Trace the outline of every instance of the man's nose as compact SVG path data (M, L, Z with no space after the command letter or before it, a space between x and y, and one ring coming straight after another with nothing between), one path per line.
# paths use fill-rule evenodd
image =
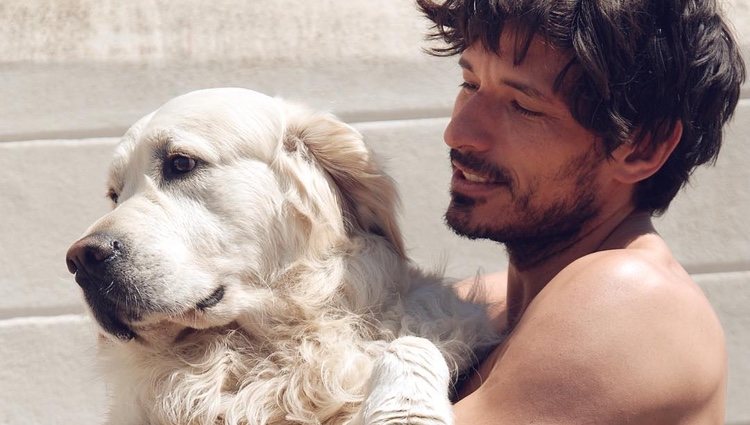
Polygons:
M109 262L121 252L122 248L122 243L110 235L99 233L84 237L73 244L69 249L66 255L66 263L69 271L74 274L83 269L89 275L96 276L102 273L105 266Z
M456 102L451 120L444 132L444 141L451 148L463 151L471 151L480 152L488 150L496 142L494 132L500 124L497 119L493 119L493 114L488 105L484 105L484 100L480 98L480 94L475 93L472 97L464 102Z

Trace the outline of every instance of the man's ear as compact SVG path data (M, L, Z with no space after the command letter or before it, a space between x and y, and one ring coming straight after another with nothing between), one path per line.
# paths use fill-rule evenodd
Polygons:
M615 178L623 183L634 184L644 180L652 176L663 166L678 144L682 136L683 127L681 121L676 121L672 129L657 146L652 143L653 134L646 134L641 137L635 137L630 141L619 146L612 153L614 168Z

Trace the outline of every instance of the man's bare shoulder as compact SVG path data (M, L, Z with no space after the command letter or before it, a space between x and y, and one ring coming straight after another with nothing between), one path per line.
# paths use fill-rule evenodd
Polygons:
M505 344L494 354L483 386L456 406L458 418L472 409L496 408L500 416L509 418L507 424L535 420L541 423L660 423L722 423L726 360L722 330L710 305L700 289L668 254L658 249L621 249L600 252L581 258L561 271L530 304Z
M475 299L488 304L488 313L496 328L501 333L507 325L507 321L505 316L506 310L507 271L501 271L465 279L460 281L455 284L456 291L459 296L465 299Z

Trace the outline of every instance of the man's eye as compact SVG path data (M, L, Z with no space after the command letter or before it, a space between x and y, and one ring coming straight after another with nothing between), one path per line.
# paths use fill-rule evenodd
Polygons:
M543 113L530 110L523 107L516 101L512 101L512 108L522 115L534 117L538 117L543 115Z
M459 86L464 90L472 92L473 92L479 89L478 85L463 81Z
M196 162L194 159L184 155L173 155L168 158L168 162L169 170L173 175L178 175L187 173L193 170L196 166Z

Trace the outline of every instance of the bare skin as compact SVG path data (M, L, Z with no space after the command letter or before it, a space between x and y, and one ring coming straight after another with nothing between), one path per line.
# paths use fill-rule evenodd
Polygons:
M536 256L531 264L510 248L509 271L485 278L497 328L511 333L482 363L462 388L454 410L457 425L510 424L723 424L726 380L726 357L723 331L708 301L653 228L649 213L636 211L631 200L634 186L660 168L681 138L679 125L669 142L645 154L633 143L621 147L591 170L589 178L596 200L597 214L587 218L576 235L540 250L522 251ZM566 63L566 57L536 38L525 61L515 66L506 54L499 56L475 46L463 52L464 84L444 139L452 149L478 156L507 171L511 184L457 161L451 189L466 197L482 200L469 208L452 205L447 213L468 233L480 228L524 226L530 213L517 214L520 194L531 193L531 212L559 200L573 197L582 189L557 171L595 146L598 140L573 119L564 103L551 89L555 74ZM504 34L500 46L512 48Z

